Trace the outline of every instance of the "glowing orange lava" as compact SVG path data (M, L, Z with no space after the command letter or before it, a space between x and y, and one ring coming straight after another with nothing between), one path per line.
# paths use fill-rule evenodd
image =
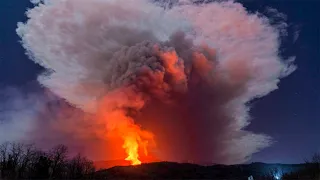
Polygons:
M141 160L140 162L139 157L138 151L139 145L136 138L137 138L136 135L131 135L133 136L128 136L124 138L124 142L123 147L125 150L128 156L126 157L128 158L124 159L131 162L131 165L137 165L141 164Z
M125 151L127 155L125 159L126 161L130 161L131 165L138 165L142 163L139 159L139 154L147 156L148 152L148 145L154 144L153 135L152 133L141 129L138 125L134 123L134 120L126 115L123 111L117 110L111 112L105 113L103 117L108 121L107 126L108 132L110 137L118 137L122 139L123 143L122 147Z
M126 122L131 122L125 126L122 126L122 128L117 130L121 132L124 142L122 147L124 148L126 153L127 153L127 157L125 159L126 161L130 161L132 166L133 165L138 165L142 163L139 159L139 151L143 151L143 155L147 156L148 152L147 147L149 141L153 141L153 134L147 131L141 130L141 128L137 125L132 122L134 121L128 121Z
M147 156L149 147L155 146L154 136L151 132L141 129L141 127L135 123L134 119L129 115L131 110L127 107L138 110L142 108L145 102L142 95L136 94L136 92L129 88L127 89L120 89L111 93L107 96L103 98L101 103L98 108L98 116L101 123L106 125L107 134L107 138L114 138L122 140L122 147L127 155L124 159L127 161L130 161L131 165L138 165L142 163L139 155Z

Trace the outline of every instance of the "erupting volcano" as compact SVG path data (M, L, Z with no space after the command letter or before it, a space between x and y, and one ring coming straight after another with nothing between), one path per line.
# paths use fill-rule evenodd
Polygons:
M190 1L165 2L142 0L48 0L35 2L35 7L27 11L28 21L18 24L17 32L30 59L44 68L44 72L38 76L38 82L60 102L53 105L56 109L47 109L39 115L27 137L40 146L46 147L57 142L68 145L75 151L80 149L90 158L96 160L124 159L134 165L140 164L150 157L168 161L203 163L241 163L247 161L252 154L270 145L272 141L269 136L250 132L244 129L250 124L249 107L251 100L264 96L276 89L280 78L287 76L295 69L291 60L282 60L278 52L281 35L285 32L286 24L282 21L272 26L267 17L257 13L248 13L240 3L229 1L195 4ZM282 16L273 9L273 16ZM45 117L46 121L38 117Z
M102 112L101 117L102 118L106 121L115 121L113 122L115 123L108 125L107 129L109 129L109 132L110 136L114 136L119 137L123 140L123 148L127 154L126 160L131 162L131 165L138 165L142 163L139 159L139 150L143 152L146 157L148 154L147 146L149 142L153 142L153 134L147 131L141 130L139 126L134 123L133 119L132 119L124 114L126 113L122 111L114 111L114 110L110 112ZM105 107L107 106L102 106Z

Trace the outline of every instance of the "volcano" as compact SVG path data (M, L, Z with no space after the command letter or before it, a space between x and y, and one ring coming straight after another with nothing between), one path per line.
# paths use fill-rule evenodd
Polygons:
M122 159L117 159L113 160L95 161L94 164L95 168L98 170L104 169L108 169L117 166L129 166L131 165L130 161L129 161ZM142 164L158 162L161 162L161 160L152 156L147 156L149 157L143 157L141 158Z

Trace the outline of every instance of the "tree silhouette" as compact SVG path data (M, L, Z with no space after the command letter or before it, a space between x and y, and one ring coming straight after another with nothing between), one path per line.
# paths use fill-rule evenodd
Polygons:
M51 160L51 165L50 174L51 178L55 179L58 178L63 178L65 175L66 161L68 150L66 146L62 145L58 145L52 149L49 154L49 156Z
M310 160L306 160L303 168L299 171L284 175L283 178L285 180L294 180L292 179L299 180L320 180L320 153L316 152L318 153L314 153Z
M70 159L67 158L68 150L66 146L62 145L58 145L53 148L47 152L37 149L32 145L28 145L20 143L5 143L0 145L0 179L79 179L83 178L86 179L90 178L95 171L93 163L86 158L80 155L80 154Z

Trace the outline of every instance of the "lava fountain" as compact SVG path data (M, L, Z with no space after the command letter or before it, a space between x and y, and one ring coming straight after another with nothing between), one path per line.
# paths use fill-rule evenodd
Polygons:
M102 119L100 120L105 122L106 127L107 131L109 137L120 137L123 141L122 147L125 151L127 155L125 159L126 161L130 161L132 165L137 165L141 164L141 160L139 158L142 153L146 156L148 155L148 148L155 144L153 136L155 136L151 132L140 129L142 128L135 123L133 118L129 116L128 111L129 113L128 107L139 109L143 106L144 102L136 95L129 97L128 93L124 93L124 91L116 90L116 91L106 95L102 103L98 112L98 117ZM126 107L121 107L121 104L128 106ZM127 88L126 92L129 92L130 88ZM129 99L133 97L135 99Z

